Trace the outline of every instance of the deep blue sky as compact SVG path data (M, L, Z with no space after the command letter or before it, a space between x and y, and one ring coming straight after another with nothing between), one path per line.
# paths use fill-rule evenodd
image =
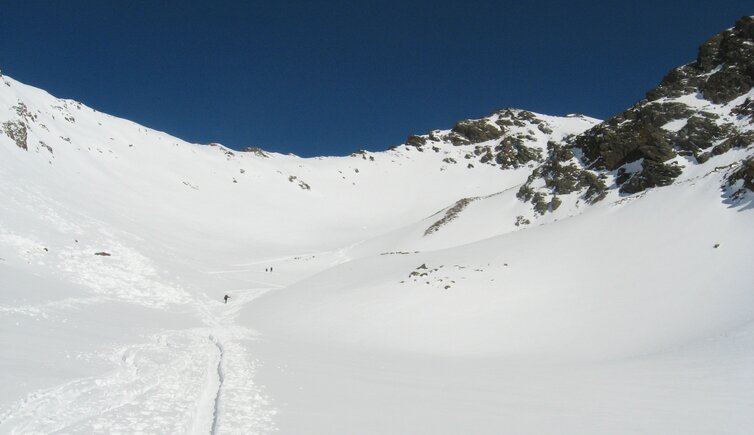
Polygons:
M451 126L456 120L483 116L500 107L518 107L549 114L583 113L600 118L609 117L641 98L672 67L694 60L699 43L731 25L741 16L754 14L750 1L471 1L334 2L240 1L4 1L0 7L0 69L20 81L46 89L56 96L75 99L95 108L195 142L220 142L232 148L251 146L302 155L347 154L359 148L381 150L404 141L407 135Z

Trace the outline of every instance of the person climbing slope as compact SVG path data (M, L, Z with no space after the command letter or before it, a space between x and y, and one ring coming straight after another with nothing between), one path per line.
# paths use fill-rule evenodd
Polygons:
M227 304L228 299L230 299L230 296L226 294L224 297L224 302Z

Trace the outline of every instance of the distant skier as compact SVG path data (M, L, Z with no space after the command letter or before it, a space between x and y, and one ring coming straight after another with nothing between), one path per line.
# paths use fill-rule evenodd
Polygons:
M274 271L273 270L272 266L271 268L270 266L270 272Z
M228 299L230 299L230 296L226 294L224 297L224 302L227 304Z

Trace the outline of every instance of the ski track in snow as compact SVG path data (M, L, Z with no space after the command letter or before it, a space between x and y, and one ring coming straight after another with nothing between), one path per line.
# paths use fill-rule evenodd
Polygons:
M234 304L224 305L193 302L207 327L162 332L151 337L144 343L116 348L112 358L117 367L104 375L74 380L55 387L33 392L0 413L0 432L13 434L50 433L88 434L94 433L268 433L276 430L272 418L275 413L262 388L254 384L253 379L257 362L250 359L240 340L253 338L253 331L232 324L243 303L248 303L269 289L236 290Z
M224 350L220 342L215 337L211 335L210 338L213 343L217 348L219 352L219 356L217 364L217 392L214 399L213 412L213 419L211 432L213 435L217 433L218 422L219 418L219 411L222 389L224 381L223 361L224 357Z

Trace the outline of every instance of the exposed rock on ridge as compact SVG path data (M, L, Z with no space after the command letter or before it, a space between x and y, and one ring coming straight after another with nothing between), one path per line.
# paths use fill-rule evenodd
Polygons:
M754 142L754 103L750 94L754 85L754 17L744 17L737 21L734 27L714 36L701 46L696 61L672 70L656 88L647 92L647 97L623 112L574 137L551 145L558 152L550 152L545 162L535 170L519 192L519 199L532 202L536 212L548 210L543 204L546 197L590 189L581 197L589 203L603 199L610 184L626 194L638 193L649 188L670 185L683 171L683 166L701 163L734 149L751 146Z
M515 169L532 164L540 163L544 160L545 144L551 140L561 140L562 136L557 134L549 121L531 112L525 110L506 108L497 111L486 117L479 119L458 121L451 130L434 130L425 135L410 135L404 145L423 151L428 148L438 153L441 145L448 144L457 147L465 147L464 159L477 161L482 164L498 166L502 169ZM592 125L597 121L580 115L571 116L580 119L587 123L591 121ZM450 163L457 163L454 158Z
M647 98L619 115L604 122L576 138L572 145L583 150L584 162L591 168L611 171L643 158L641 169L632 174L624 171L616 182L624 193L635 193L651 187L668 185L681 173L681 169L665 163L680 154L693 156L697 161L708 158L704 151L729 140L723 147L711 152L719 154L732 147L745 146L752 142L750 133L734 127L737 113L720 106L749 92L754 84L754 17L743 17L733 27L711 38L700 47L697 61L677 68L666 75L659 86L647 93ZM751 103L747 101L736 111L749 113ZM674 120L683 126L676 131L666 126ZM704 99L713 104L702 105L694 104Z

